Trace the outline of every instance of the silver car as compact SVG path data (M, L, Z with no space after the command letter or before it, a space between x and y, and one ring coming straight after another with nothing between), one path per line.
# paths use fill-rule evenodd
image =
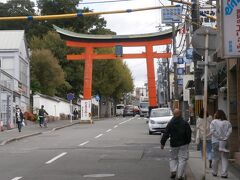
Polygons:
M148 122L149 128L149 133L150 135L154 133L155 132L163 132L165 129L168 123L172 118L173 117L172 110L169 108L155 108L157 109L152 109L150 115Z

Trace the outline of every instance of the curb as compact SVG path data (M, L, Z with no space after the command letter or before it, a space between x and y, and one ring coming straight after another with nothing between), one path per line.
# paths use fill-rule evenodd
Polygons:
M78 122L74 123L58 127L51 129L53 130L48 131L38 132L22 136L9 139L2 142L1 142L0 146L1 146L11 143L11 142L19 140L30 137L42 134L46 132L49 132L58 130L63 129L63 128L72 126L80 123L81 122Z
M76 122L76 123L69 124L62 126L57 127L52 129L51 131L54 131L62 129L68 127L78 124L80 124L80 122Z
M186 173L186 180L196 180L196 179L189 165L190 164L187 164Z
M2 146L11 142L23 139L29 137L38 135L42 134L42 132L38 132L36 133L30 134L22 136L16 138L12 138L4 141L0 144L0 146Z

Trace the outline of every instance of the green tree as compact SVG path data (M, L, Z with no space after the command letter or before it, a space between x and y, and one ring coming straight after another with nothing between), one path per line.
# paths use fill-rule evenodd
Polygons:
M94 63L93 78L93 90L95 94L99 94L102 97L110 97L117 101L122 97L124 93L131 92L133 89L133 79L130 71L126 64L125 64L120 60L107 60L105 61L97 61Z
M29 44L30 48L33 49L49 49L52 53L57 59L59 64L62 68L63 69L65 74L65 78L68 83L61 86L57 88L56 96L57 95L64 98L66 97L66 93L69 92L75 93L76 97L77 96L81 93L82 93L83 85L83 81L84 63L79 61L70 61L66 60L66 55L69 53L80 53L84 50L80 49L72 49L66 47L65 43L56 32L50 31L47 34L41 38L37 37L34 36L31 40Z
M45 26L51 27L53 23L54 24L60 27L65 28L70 28L74 30L75 32L88 33L95 29L104 29L105 26L106 28L106 20L105 22L104 18L101 18L97 15L93 15L95 16L81 16L77 18L68 19L54 20L49 20L45 22ZM77 8L79 1L80 0L70 0L72 1L66 0L55 0L51 1L47 0L38 0L37 3L41 13L41 15L47 15L62 14L77 13L81 13L92 12L87 8L81 8L83 9Z
M33 91L40 91L40 93L46 94L51 96L55 95L56 91L56 88L66 83L64 77L64 73L60 65L59 65L57 60L49 50L41 49L37 49L32 52L31 61L31 88Z
M3 30L25 30L27 36L27 40L31 39L32 36L41 36L48 32L52 27L53 26L47 26L45 22L43 21L38 21L32 20L34 21L28 20L13 20L11 21L2 21L1 24L0 29ZM24 16L32 16L36 15L35 8L34 10L35 5L33 1L29 0L10 0L5 3L0 3L0 16L3 17Z
M3 17L22 16L31 16L35 15L34 4L32 1L28 0L20 0L22 1L16 0L10 0L6 2L8 3L0 3L0 16ZM12 21L2 21L1 24L0 28L3 30L20 30L18 29L24 30L28 33L31 28L32 30L33 24L34 23L29 23L29 21L27 20L21 20L17 21L16 20Z

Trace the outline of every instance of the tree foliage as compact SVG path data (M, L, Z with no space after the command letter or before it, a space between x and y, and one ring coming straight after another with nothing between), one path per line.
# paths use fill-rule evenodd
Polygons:
M50 95L57 95L65 98L67 92L73 92L77 97L83 90L84 61L70 61L66 60L66 54L79 54L83 52L83 49L70 48L66 47L65 43L55 31L53 31L52 25L54 24L62 28L68 29L75 32L97 34L116 34L106 27L106 22L104 18L95 15L93 16L82 16L77 18L56 20L36 21L16 21L2 22L0 29L23 29L26 31L28 43L32 52L31 61L31 87L33 91L38 91ZM104 97L111 97L118 100L123 94L132 91L133 87L133 83L131 73L126 65L122 61L110 60L98 61L94 62L93 77L93 94L98 94ZM91 12L88 8L77 9L78 0L37 0L38 14L43 15ZM9 0L6 4L0 3L0 16L27 16L36 15L34 8L34 3L29 0ZM98 49L95 53L113 53L113 49Z
M40 91L42 93L53 96L56 92L57 87L66 83L64 77L64 73L60 65L59 65L57 60L49 50L43 49L37 49L32 52L31 61L31 78L32 90Z
M1 24L0 29L3 30L25 30L27 37L28 41L33 36L41 36L49 31L52 27L47 26L45 22L43 21L20 20L19 20L14 20L10 21L2 21ZM9 0L5 3L0 3L0 16L4 17L23 16L32 16L36 15L36 7L33 1L29 0Z
M131 73L126 64L125 64L120 60L107 60L103 61L98 61L94 62L93 77L93 87L94 93L104 97L110 97L117 101L122 97L124 93L131 92L133 89L133 81Z
M65 28L70 28L74 30L75 32L88 33L92 31L90 30L104 29L105 26L106 28L106 21L102 18L97 15L93 15L95 16L87 16L83 17L83 16L77 18L69 19L62 19L61 21L57 20L49 20L45 22L47 26L51 27L53 23L54 24L60 27ZM56 14L77 13L82 13L91 12L88 8L84 8L80 9L76 7L78 6L79 0L70 0L72 1L64 0L55 0L51 1L47 0L38 0L37 3L42 15Z
M81 62L77 61L73 62L66 60L66 56L68 53L72 53L74 52L79 53L82 51L78 49L70 49L66 47L65 43L56 32L50 31L46 34L46 35L41 38L37 37L34 36L31 40L29 44L30 48L34 50L37 49L49 49L52 53L58 60L59 65L61 65L61 67L65 73L65 78L68 83L60 86L61 87L57 87L57 90L56 95L63 97L66 97L66 93L69 91L73 93L77 96L82 92L83 80L83 62Z
M131 92L134 88L132 75L126 64L121 60L103 60L99 61L95 61L94 63L93 70L93 93L97 94L103 97L110 97L117 101L122 97L124 93ZM95 53L100 54L109 54L114 53L114 49L112 48L102 48L95 50Z

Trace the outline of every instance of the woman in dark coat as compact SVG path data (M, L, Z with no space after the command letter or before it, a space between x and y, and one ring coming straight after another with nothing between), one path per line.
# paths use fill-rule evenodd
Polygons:
M23 119L23 114L20 108L17 108L16 111L16 121L18 128L19 132L21 132L22 125Z

